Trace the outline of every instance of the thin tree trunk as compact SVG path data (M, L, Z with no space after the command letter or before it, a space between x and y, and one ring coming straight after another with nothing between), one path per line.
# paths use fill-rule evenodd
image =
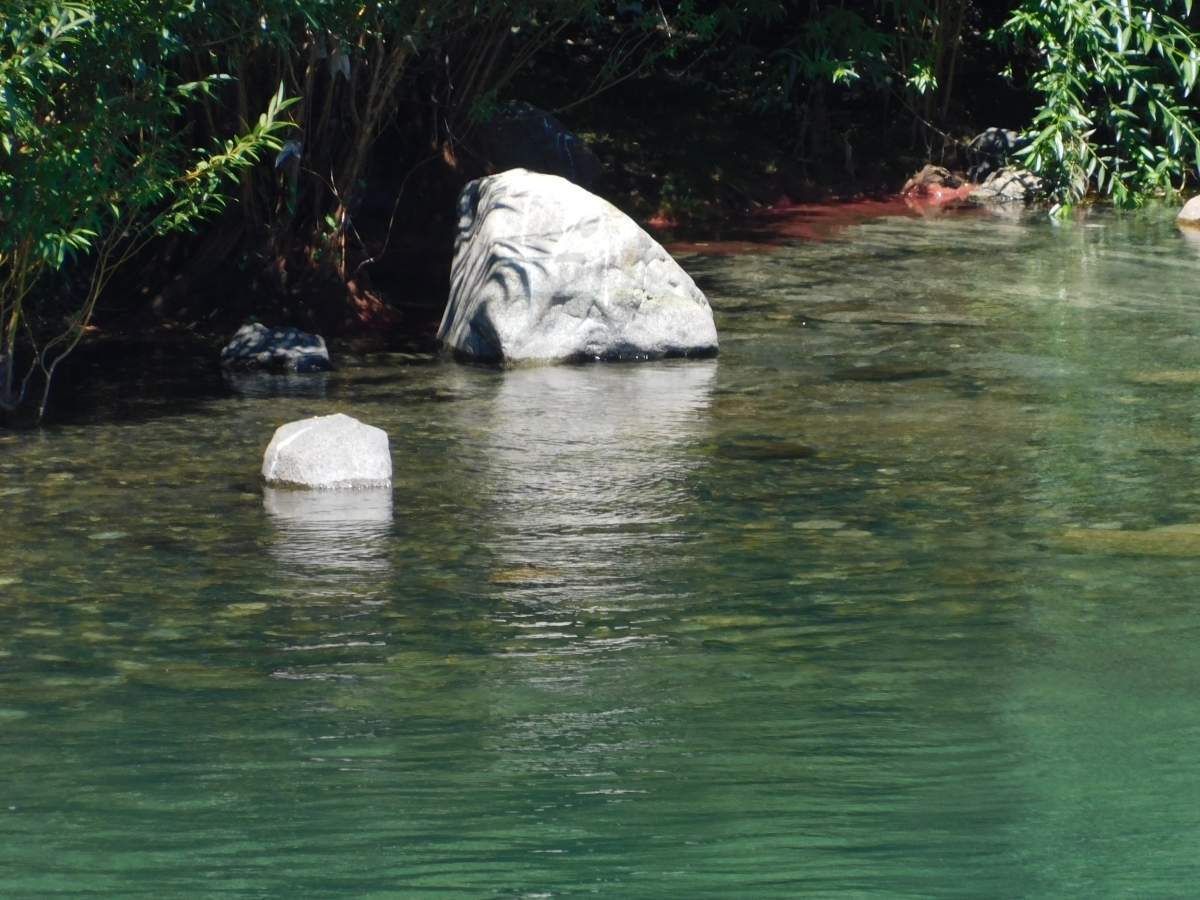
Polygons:
M961 34L965 19L966 5L966 0L956 0L952 20L945 39L947 45L945 52L947 59L945 77L939 81L939 87L941 94L941 104L939 114L940 121L944 123L947 121L951 102L957 63L961 42Z

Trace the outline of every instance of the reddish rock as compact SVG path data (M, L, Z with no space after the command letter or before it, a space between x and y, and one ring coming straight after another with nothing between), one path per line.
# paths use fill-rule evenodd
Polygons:
M942 167L931 165L926 166L907 181L900 192L907 202L919 205L939 205L965 199L976 186L958 175Z

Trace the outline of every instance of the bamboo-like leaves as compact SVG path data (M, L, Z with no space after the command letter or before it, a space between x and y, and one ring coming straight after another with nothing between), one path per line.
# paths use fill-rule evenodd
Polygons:
M1036 46L1042 60L1041 69L1032 75L1032 84L1043 97L1024 155L1027 165L1054 185L1056 198L1064 209L1093 189L1124 205L1137 205L1150 195L1177 191L1192 159L1200 159L1197 110L1187 101L1200 77L1200 49L1194 31L1170 13L1175 0L1025 0L1003 27L1002 34ZM1186 17L1191 9L1189 0L1180 3Z

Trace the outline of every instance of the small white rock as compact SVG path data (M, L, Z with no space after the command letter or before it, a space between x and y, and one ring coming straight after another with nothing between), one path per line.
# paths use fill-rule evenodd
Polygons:
M267 484L322 489L391 487L392 465L389 441L386 432L340 413L288 423L277 429L264 455L262 474Z

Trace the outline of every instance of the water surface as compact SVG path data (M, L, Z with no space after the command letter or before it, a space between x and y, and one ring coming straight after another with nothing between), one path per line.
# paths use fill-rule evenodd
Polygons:
M16 897L427 898L584 896L710 898L999 898L1194 897L1200 888L1200 556L1200 445L1200 257L1161 210L1052 225L1040 217L881 218L830 238L741 256L683 256L716 308L723 353L714 361L492 371L403 354L346 359L338 372L299 385L244 379L229 397L0 439L0 895ZM263 491L256 472L274 427L296 418L342 411L389 430L397 471L394 491L335 496Z

